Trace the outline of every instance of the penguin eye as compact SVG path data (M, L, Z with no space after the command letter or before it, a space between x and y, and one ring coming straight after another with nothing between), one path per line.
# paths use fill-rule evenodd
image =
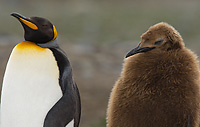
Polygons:
M163 40L159 40L154 43L156 45L161 45L164 40L162 39Z
M43 24L42 26L43 28L47 28L49 26L47 24Z

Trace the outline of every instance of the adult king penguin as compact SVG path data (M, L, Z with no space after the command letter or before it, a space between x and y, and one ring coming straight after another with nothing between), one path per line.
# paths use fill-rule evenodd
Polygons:
M61 50L56 42L57 32L55 26L53 25L46 19L38 17L33 17L27 18L17 13L12 13L11 15L18 19L21 23L23 27L25 32L24 36L25 40L15 46L10 56L6 69L3 82L1 101L1 127L78 127L79 125L81 110L80 98L78 89L76 84L72 76L72 69L70 65L69 61L65 53Z
M126 57L121 75L115 85L112 91L109 103L107 115L107 127L199 127L200 103L200 79L198 62L197 57L193 52L186 48L180 35L174 28L166 23L160 23L148 28L150 29L141 36L141 40L138 46L127 54Z

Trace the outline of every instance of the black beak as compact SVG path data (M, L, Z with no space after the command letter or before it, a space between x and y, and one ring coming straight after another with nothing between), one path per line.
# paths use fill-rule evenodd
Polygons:
M19 20L21 19L19 18L25 19L27 18L19 14L14 12L15 13L11 13L11 17L12 16L18 19Z
M125 57L126 58L127 58L138 53L146 52L151 50L155 48L156 47L148 47L140 48L140 43L138 46L129 52L128 53Z
M24 28L24 29L29 28L33 30L37 30L38 28L36 24L35 24L27 18L17 13L11 13L11 17L12 16L18 19L21 23Z

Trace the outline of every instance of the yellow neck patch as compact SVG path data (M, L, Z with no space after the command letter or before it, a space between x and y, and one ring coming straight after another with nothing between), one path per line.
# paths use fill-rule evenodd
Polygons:
M26 25L32 29L34 30L38 30L38 27L34 24L28 21L21 18L20 17L20 21L21 21Z
M16 44L15 50L21 52L25 52L23 53L28 52L38 52L46 50L46 49L39 46L32 42L28 41L23 41L25 42L22 42L17 45Z

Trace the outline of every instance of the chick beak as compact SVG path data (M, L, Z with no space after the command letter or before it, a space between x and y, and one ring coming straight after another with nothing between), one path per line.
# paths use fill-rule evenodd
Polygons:
M27 18L17 13L13 13L10 15L18 19L21 23L24 28L24 29L29 28L33 30L38 30L38 29L37 25L33 23Z
M127 55L124 57L127 58L138 53L146 52L151 50L155 48L156 47L142 47L141 49L140 45L142 44L139 44L138 46L129 52L128 51Z

